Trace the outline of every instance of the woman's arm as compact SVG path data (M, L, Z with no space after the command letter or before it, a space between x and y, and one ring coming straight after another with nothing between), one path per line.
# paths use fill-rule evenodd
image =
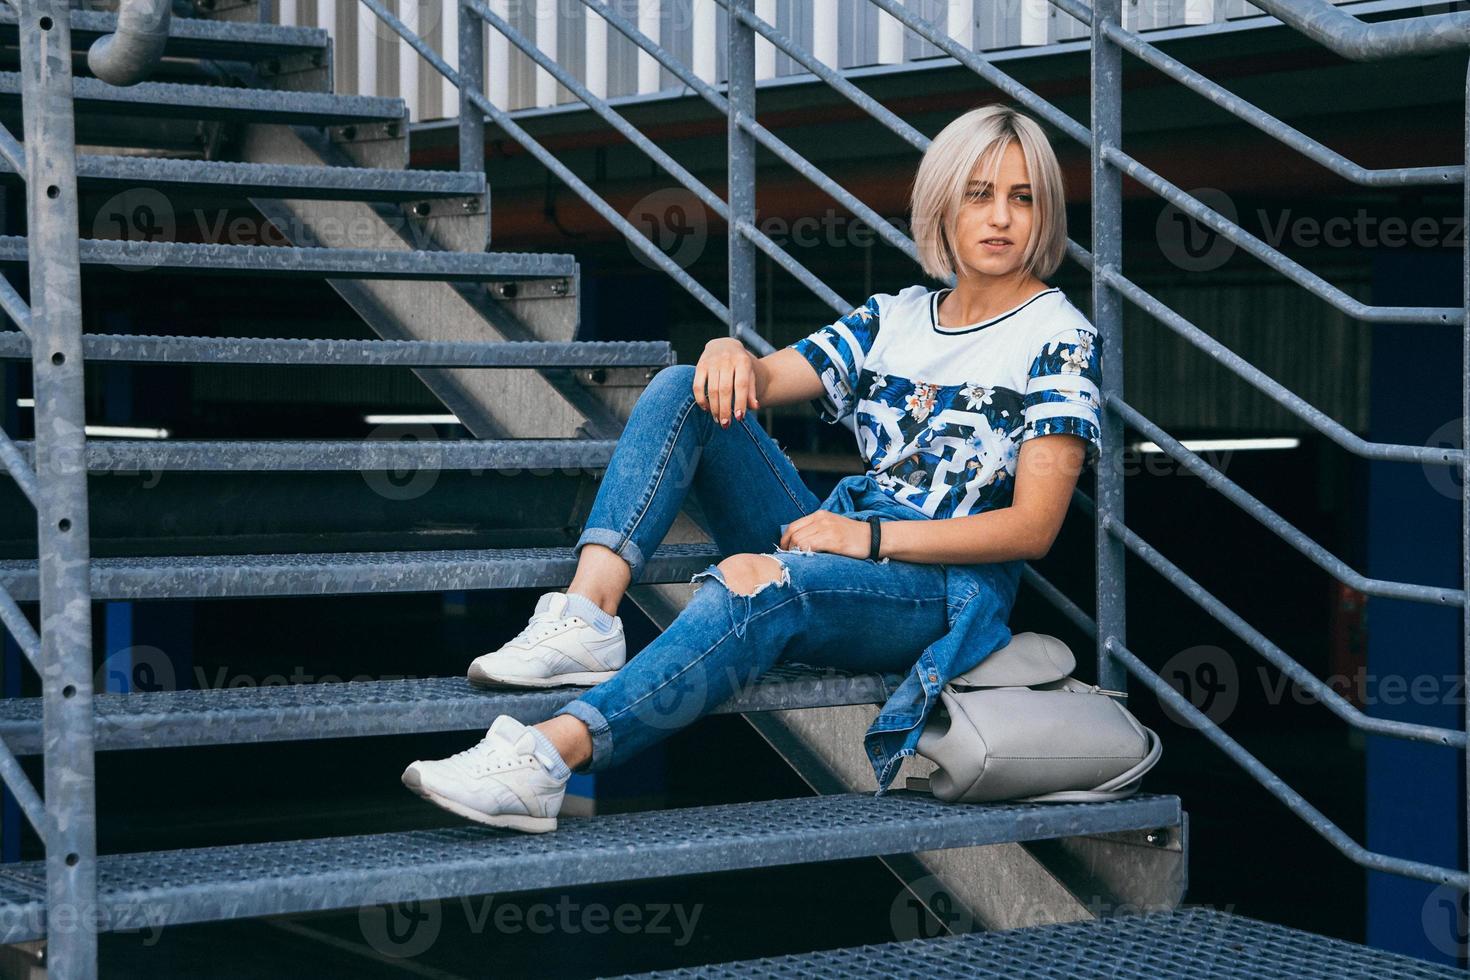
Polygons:
M1063 523L1084 458L1086 443L1081 437L1063 432L1025 440L1019 449L1013 501L1009 506L974 515L936 520L895 520L882 523L880 556L919 563L972 564L1039 559L1048 552ZM871 530L866 522L819 510L790 524L780 547L868 557Z
M823 391L821 380L809 363L794 349L784 348L757 359L737 338L721 337L709 341L696 366L693 388L697 405L711 413L722 426L728 426L729 420L743 418L744 410L792 404L817 398Z

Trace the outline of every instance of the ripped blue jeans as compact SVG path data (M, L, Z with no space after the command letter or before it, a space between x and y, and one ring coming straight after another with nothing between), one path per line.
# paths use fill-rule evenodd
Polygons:
M920 652L947 631L945 566L780 549L785 526L821 506L784 453L750 413L724 428L693 400L693 365L674 365L659 372L639 397L605 473L576 550L589 542L604 545L628 561L636 584L647 559L666 534L692 488L723 555L767 554L781 565L771 578L742 595L728 587L722 570L713 564L690 580L700 583L688 605L662 634L640 651L612 678L592 688L556 712L581 719L592 733L593 753L583 771L597 771L621 763L742 691L779 661L797 661L821 668L900 673L911 670Z

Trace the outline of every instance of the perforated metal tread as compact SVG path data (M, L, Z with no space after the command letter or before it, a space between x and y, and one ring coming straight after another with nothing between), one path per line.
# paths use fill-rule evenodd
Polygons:
M406 123L406 108L401 99L282 90L235 88L162 82L143 82L127 87L112 86L96 78L78 77L73 81L76 109L79 114L102 113L155 118L192 119L319 126L377 122ZM18 104L21 93L20 73L0 72L0 98Z
M1425 961L1213 909L1187 908L1170 912L1124 915L1098 920L865 946L622 976L621 980L745 978L920 976L927 978L1116 978L1202 980L1308 978L1463 978L1463 973Z
M79 184L89 189L118 190L142 185L165 191L209 188L212 193L275 198L376 201L410 201L426 198L483 195L485 189L484 174L471 172L298 165L150 157L79 154L76 174ZM0 174L20 178L11 164L0 157Z
M121 269L145 271L164 269L180 272L266 276L392 280L475 281L512 278L552 279L574 275L577 263L572 255L556 253L476 252L217 244L81 239L78 254L83 266L106 265ZM28 261L27 238L17 236L0 236L0 262L20 265Z
M1147 795L1107 804L1031 804L949 805L901 790L883 797L859 793L564 819L553 833L530 835L469 824L442 830L103 856L97 866L100 920L108 930L143 921L155 926L410 901L796 864L945 848L1173 826L1181 821L1176 797ZM0 866L0 944L39 938L40 909L45 887L42 861Z
M84 334L82 341L85 360L183 364L188 363L469 367L664 367L676 362L674 351L665 341L483 341L375 340L154 336L144 335ZM29 338L21 330L0 330L0 358L30 359Z
M97 750L119 750L389 735L487 728L499 713L509 714L527 724L546 719L585 689L577 688L482 690L460 677L324 683L97 695L95 701ZM860 674L783 663L712 710L716 713L750 712L883 702L902 681L901 675ZM0 699L0 736L11 750L22 755L41 752L41 698Z
M116 600L253 597L525 588L565 585L575 572L576 559L572 548L513 549L258 555L240 555L94 559L91 564L92 599ZM722 556L711 544L675 544L659 547L645 564L639 583L684 582ZM38 600L37 572L33 561L0 560L0 585L18 601Z
M168 57L185 58L219 58L242 60L325 51L329 39L326 31L315 28L180 17L171 18L164 54ZM98 37L116 31L116 13L72 9L69 15L72 49L85 52ZM17 14L8 7L0 7L0 43L12 45L17 43Z

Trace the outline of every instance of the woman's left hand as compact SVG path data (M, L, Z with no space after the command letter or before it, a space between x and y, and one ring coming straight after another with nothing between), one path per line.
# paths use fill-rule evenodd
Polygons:
M784 549L831 553L856 558L868 558L871 542L871 529L867 522L856 520L820 509L791 523L782 536L780 547Z

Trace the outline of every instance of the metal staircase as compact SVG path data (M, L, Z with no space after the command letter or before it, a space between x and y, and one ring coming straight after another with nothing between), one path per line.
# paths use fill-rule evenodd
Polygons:
M96 907L104 931L145 910L160 925L876 856L903 870L911 853L1046 840L1081 850L1146 838L1172 853L1162 904L1171 908L1182 892L1184 816L1178 798L1147 793L1115 804L944 806L919 793L842 792L838 772L812 797L565 820L559 832L539 838L476 827L98 856L93 756L101 751L475 730L505 712L529 722L551 715L575 691L477 692L459 678L132 694L94 692L91 601L311 596L556 587L569 581L575 563L568 547L90 557L86 476L129 469L252 472L359 470L430 464L444 468L603 467L641 382L674 359L667 344L578 341L574 256L487 251L490 229L482 151L484 114L534 144L507 115L485 102L473 63L489 8L466 1L459 73L438 59L440 73L464 83L460 172L407 170L406 113L399 100L333 94L327 33L238 20L171 18L161 73L182 79L115 86L71 73L85 48L117 27L116 16L30 0L0 19L0 43L19 47L20 71L0 73L0 176L27 183L28 236L0 238L0 263L29 269L28 298L0 279L0 307L19 329L0 333L0 357L31 359L35 381L36 440L14 441L0 433L0 459L39 513L38 561L0 560L0 617L42 679L42 697L0 701L0 774L45 845L45 860L0 866L0 944L46 939L48 968L59 978L96 975L97 934L74 925L71 910ZM83 434L82 367L87 362L408 366L479 438L466 442L226 441L88 442ZM161 279L195 273L326 280L380 340L83 335L80 280L93 265L142 270ZM137 188L247 199L283 236L272 246L78 238L78 189ZM753 88L737 77L719 98L732 115L732 198L721 206L734 227L729 306L691 282L651 245L644 250L753 347L771 349L753 330L750 259L773 245L749 224L754 143L776 140L753 122ZM717 710L757 715L882 703L899 677L831 675L792 666L776 670ZM865 949L792 963L802 969L894 964L913 954L954 974L997 950L1040 965L1060 934L1031 929L898 951ZM679 584L718 557L691 520L653 556L634 596L658 623L677 610ZM1065 935L1102 943L1122 928L1141 955L1171 934L1148 923L1098 921L1071 925ZM733 3L732 57L749 60L754 35L749 4ZM1294 942L1284 963L1307 963L1318 938L1278 929ZM31 786L16 757L44 755L44 793ZM415 36L374 0L363 4L413 44ZM365 240L334 238L329 229L356 221ZM576 188L588 187L548 154L540 159ZM1100 665L1134 664L1120 640ZM637 29L594 0L618 30ZM40 603L39 630L18 604ZM765 962L730 973L785 970ZM908 24L915 15L875 0ZM1088 618L1058 595L1064 614ZM1361 949L1362 962L1394 965ZM847 304L822 285L835 310Z

